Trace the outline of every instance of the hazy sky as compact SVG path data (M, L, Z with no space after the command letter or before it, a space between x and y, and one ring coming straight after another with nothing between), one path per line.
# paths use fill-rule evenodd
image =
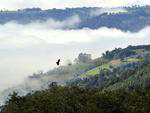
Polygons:
M6 8L12 10L14 10L19 8L36 7L40 7L44 9L54 8L58 8L73 7L93 6L93 7L95 6L106 7L119 6L136 5L143 5L148 4L146 5L150 4L150 0L0 0L0 9L2 9Z

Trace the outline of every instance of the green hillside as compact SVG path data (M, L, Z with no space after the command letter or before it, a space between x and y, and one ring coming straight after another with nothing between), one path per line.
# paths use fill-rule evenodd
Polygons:
M104 75L105 77L103 78L108 79L119 79L117 78L120 74L122 70L122 73L125 69L129 69L128 70L133 68L134 69L142 60L146 60L150 59L150 45L143 45L139 46L128 46L128 47L123 49L121 48L115 48L115 49L111 51L107 51L101 55L103 56L95 59L87 58L88 56L88 54L83 54L81 53L76 60L77 60L77 62L70 65L65 66L61 66L50 71L45 74L41 75L35 75L34 74L35 78L40 76L41 78L44 76L49 76L53 75L64 76L62 75L72 76L72 80L71 81L78 81L86 79L90 80L94 78L98 77L102 78L99 76ZM108 75L105 76L105 73L108 73ZM70 82L70 80L68 76L68 81ZM109 82L112 80L108 80ZM96 86L98 87L100 85ZM82 84L84 86L86 83L84 85ZM97 83L99 84L101 83ZM79 85L81 85L80 83Z
M75 79L70 83L68 84L84 87L93 87L97 88L110 90L126 88L124 89L130 89L130 87L136 88L143 87L148 84L150 83L150 67L148 64L150 64L150 46L148 45L146 46L128 46L128 47L123 49L119 48L117 48L111 51L106 51L101 58L102 59L104 60L104 58L106 62L101 63L100 65L90 69L84 72L76 79ZM143 62L148 63L142 67ZM142 73L140 76L139 73ZM138 67L141 66L140 68Z
M111 85L107 88L105 89L112 90L113 90L125 88L133 89L137 87L141 87L146 85L149 84L150 84L150 60L148 61L142 62L142 63L139 67L135 68L134 72L130 73L130 72L127 73L131 75L127 78L128 79L118 81L118 82L112 85ZM127 72L125 73L121 73L123 74L119 76L126 76Z
M150 113L150 109L149 105L150 101L150 45L144 45L140 46L129 46L123 49L117 48L111 51L107 51L100 57L95 59L91 59L89 54L81 53L76 60L77 62L73 64L69 64L68 66L61 66L46 73L32 75L30 79L41 79L42 77L49 76L53 75L53 74L61 76L63 75L74 76L73 79L67 81L64 86L59 85L58 86L56 82L52 82L47 89L40 91L31 92L25 96L20 96L16 93L11 94L9 99L4 105L0 107L1 110L0 113L61 113Z
M96 75L100 73L100 71L99 70L107 68L106 69L112 70L111 69L111 68L115 68L120 66L123 65L134 62L140 61L142 59L137 57L139 55L143 55L150 54L150 50L143 49L139 48L141 49L135 49L131 50L133 49L127 49L131 47L129 47L127 48L123 49L120 51L125 51L126 50L131 52L135 52L135 54L131 55L132 56L122 58L122 56L119 58L112 59L114 58L110 59L110 60L107 64L103 64L100 66L88 71L88 72L84 74L86 75Z
M65 74L73 74L78 76L78 78L84 78L92 76L96 76L96 75L100 74L103 69L107 69L111 71L115 68L128 64L132 63L133 62L137 62L144 58L141 57L145 55L149 55L150 54L150 50L145 48L150 46L142 46L144 47L137 46L137 49L136 46L128 46L128 47L123 49L119 48L117 48L111 51L105 51L107 52L102 54L104 55L100 58L93 59L86 62L81 62L75 63L71 65L67 66L62 66L53 70L52 69L49 73L49 75L54 74L64 75Z
M101 70L106 69L110 70L111 72L112 68L120 67L119 66L127 64L132 62L136 62L140 60L141 59L130 57L129 58L125 58L122 62L120 59L115 60L111 60L111 61L105 64L103 64L100 66L94 68L82 74L81 73L81 78L83 78L91 76L97 75L101 73Z

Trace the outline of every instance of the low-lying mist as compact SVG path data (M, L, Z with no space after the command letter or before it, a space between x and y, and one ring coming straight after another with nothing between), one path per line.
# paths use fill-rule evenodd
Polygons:
M111 14L125 13L129 12L124 8L120 7L122 8L118 7L114 7L116 8L98 8L95 10L91 11L90 15L91 13L91 16L98 16L104 13Z
M27 86L30 86L32 90L40 89L43 83L42 81L27 82L27 76L31 75L39 70L44 70L45 72L57 66L55 63L60 57L61 61L61 65L64 65L68 59L74 60L80 52L83 52L92 54L93 58L101 56L104 51L113 49L119 47L125 47L129 45L137 45L150 44L150 27L147 27L136 33L126 32L121 31L117 29L112 29L103 27L95 30L93 30L86 28L79 30L64 30L63 28L76 26L80 20L78 16L74 16L64 21L59 21L49 20L43 23L37 22L25 25L21 25L15 22L11 22L4 25L0 25L0 79L0 87L1 93L3 89L11 88L13 85L15 89L20 90L25 94ZM53 75L48 78L48 80L56 81L61 82L67 78L72 79L69 75L59 77L59 75ZM45 87L47 86L42 86ZM4 93L0 94L1 95Z

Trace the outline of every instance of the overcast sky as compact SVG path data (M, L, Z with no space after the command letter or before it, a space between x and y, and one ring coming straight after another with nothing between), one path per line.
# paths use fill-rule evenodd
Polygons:
M74 7L81 7L85 6L90 7L88 6L92 7L97 6L104 7L108 6L106 7L119 6L136 5L146 5L150 4L150 0L0 0L0 9L4 9L4 8L8 9L13 10L21 8L34 7L39 7L43 9L57 8Z

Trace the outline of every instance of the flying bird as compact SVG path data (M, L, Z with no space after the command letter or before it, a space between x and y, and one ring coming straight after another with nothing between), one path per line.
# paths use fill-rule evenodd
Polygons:
M60 59L57 59L59 60L55 63L59 66L60 62Z

